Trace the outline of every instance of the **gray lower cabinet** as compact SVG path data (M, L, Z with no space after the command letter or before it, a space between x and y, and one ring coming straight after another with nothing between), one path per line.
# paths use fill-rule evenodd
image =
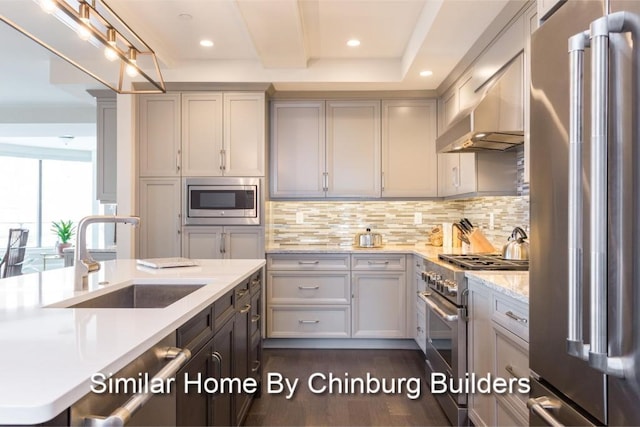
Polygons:
M267 258L268 278L266 287L267 337L272 338L413 338L412 333L407 332L408 318L412 318L413 310L407 310L406 260L405 254L292 253L271 254Z
M176 422L178 426L229 426L242 424L248 412L254 395L245 393L209 393L202 390L198 393L197 386L190 386L189 393L183 393L186 377L190 380L212 378L220 385L220 379L233 378L245 379L251 377L257 380L259 391L261 374L260 298L262 286L262 271L259 271L225 294L213 304L177 330L177 346L189 348L193 355L189 362L178 372L176 382L178 393L177 399Z

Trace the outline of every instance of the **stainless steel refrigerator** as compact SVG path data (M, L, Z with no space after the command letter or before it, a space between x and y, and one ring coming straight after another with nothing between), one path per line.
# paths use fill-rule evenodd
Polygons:
M552 425L556 422L567 425L640 425L640 101L639 97L640 1L584 1L568 0L532 35L531 58L531 168L530 191L531 222L530 287L530 360L532 388L529 403L531 425Z

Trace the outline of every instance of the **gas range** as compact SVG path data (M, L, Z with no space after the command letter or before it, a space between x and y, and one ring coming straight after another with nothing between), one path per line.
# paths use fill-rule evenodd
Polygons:
M440 254L439 259L450 263L457 267L466 270L513 270L524 271L528 270L529 264L529 260L509 260L505 259L499 254Z

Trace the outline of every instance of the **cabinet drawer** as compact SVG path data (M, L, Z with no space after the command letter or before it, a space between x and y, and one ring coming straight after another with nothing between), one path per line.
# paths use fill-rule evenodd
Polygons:
M359 254L355 255L352 255L352 270L405 270L406 266L406 259L405 255L387 254Z
M277 272L269 274L269 285L267 291L268 304L350 304L350 282L348 273L337 273L333 274L329 273L319 274L287 272Z
M261 290L262 284L262 270L257 271L259 272L254 273L251 277L250 282L250 286L251 294L253 295Z
M218 331L228 320L234 316L235 312L234 304L235 298L235 289L232 289L225 294L221 297L214 303L215 325L215 330Z
M267 333L269 337L276 338L348 338L350 335L350 306L302 307L291 306L289 307L270 307L269 312Z
M298 270L305 271L324 270L349 271L350 267L350 258L348 254L279 254L269 256L267 260L267 268L270 270Z
M177 336L176 338L177 346L181 348L187 348L194 354L214 335L214 320L213 307L210 306L204 310L177 329Z
M493 321L492 325L495 341L495 376L506 379L508 382L510 378L529 378L529 358L528 343L497 324ZM527 413L526 403L528 398L528 393L519 393L515 392L511 394L504 394L503 396L506 400L514 402L512 404ZM514 384L517 390L517 383Z
M503 298L499 295L494 294L492 319L497 323L527 342L529 341L529 315L527 305L518 303L518 301Z

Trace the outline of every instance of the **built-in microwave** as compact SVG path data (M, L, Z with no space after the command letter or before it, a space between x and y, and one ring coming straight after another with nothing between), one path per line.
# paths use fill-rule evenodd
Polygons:
M247 225L261 225L261 187L260 178L240 178L218 177L197 178L183 178L183 197L184 201L183 225L226 225L230 224Z

